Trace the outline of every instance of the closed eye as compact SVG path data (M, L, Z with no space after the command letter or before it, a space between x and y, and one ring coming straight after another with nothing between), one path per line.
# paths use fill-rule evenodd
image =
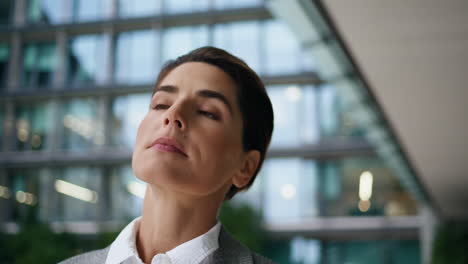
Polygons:
M162 104L158 104L152 109L159 110L164 109L168 109L169 107L168 105Z
M213 120L220 120L219 116L213 113L201 110L199 110L198 113L200 113L200 114L209 118Z

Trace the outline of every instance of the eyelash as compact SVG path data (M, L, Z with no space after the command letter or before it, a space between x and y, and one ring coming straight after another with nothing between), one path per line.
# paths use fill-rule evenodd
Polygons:
M167 105L162 104L158 104L154 106L153 109L158 110L164 109L168 109L170 107Z
M203 115L206 116L206 117L216 121L220 120L219 116L210 112L202 110L198 110L198 113ZM157 104L153 109L158 110L162 110L167 109L170 107L167 105L161 104Z

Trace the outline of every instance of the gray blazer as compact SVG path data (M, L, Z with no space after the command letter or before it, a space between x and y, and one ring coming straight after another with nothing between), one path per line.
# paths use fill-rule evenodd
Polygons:
M244 264L273 264L275 263L251 251L237 240L234 238L222 227L219 236L219 248L203 260L200 264L235 264L239 263ZM59 263L60 264L104 264L110 247L110 246L103 249L93 251L75 256Z

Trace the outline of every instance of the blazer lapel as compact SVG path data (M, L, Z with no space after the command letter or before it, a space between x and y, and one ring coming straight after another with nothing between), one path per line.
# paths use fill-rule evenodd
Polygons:
M200 264L235 264L239 263L244 264L253 264L252 255L249 249L234 238L225 230L224 226L222 226L220 232L218 242L219 240L219 248L212 254L203 260Z

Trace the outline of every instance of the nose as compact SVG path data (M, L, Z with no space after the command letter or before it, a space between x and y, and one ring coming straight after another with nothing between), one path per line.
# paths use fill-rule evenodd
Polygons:
M164 120L164 125L167 126L171 124L172 123L178 127L182 129L183 127L184 129L184 125L181 120L174 118L166 117Z
M182 111L183 111L180 106L176 106L174 104L171 108L166 111L166 115L163 122L165 127L170 126L175 126L182 130L186 129L186 124L183 118L182 117Z

